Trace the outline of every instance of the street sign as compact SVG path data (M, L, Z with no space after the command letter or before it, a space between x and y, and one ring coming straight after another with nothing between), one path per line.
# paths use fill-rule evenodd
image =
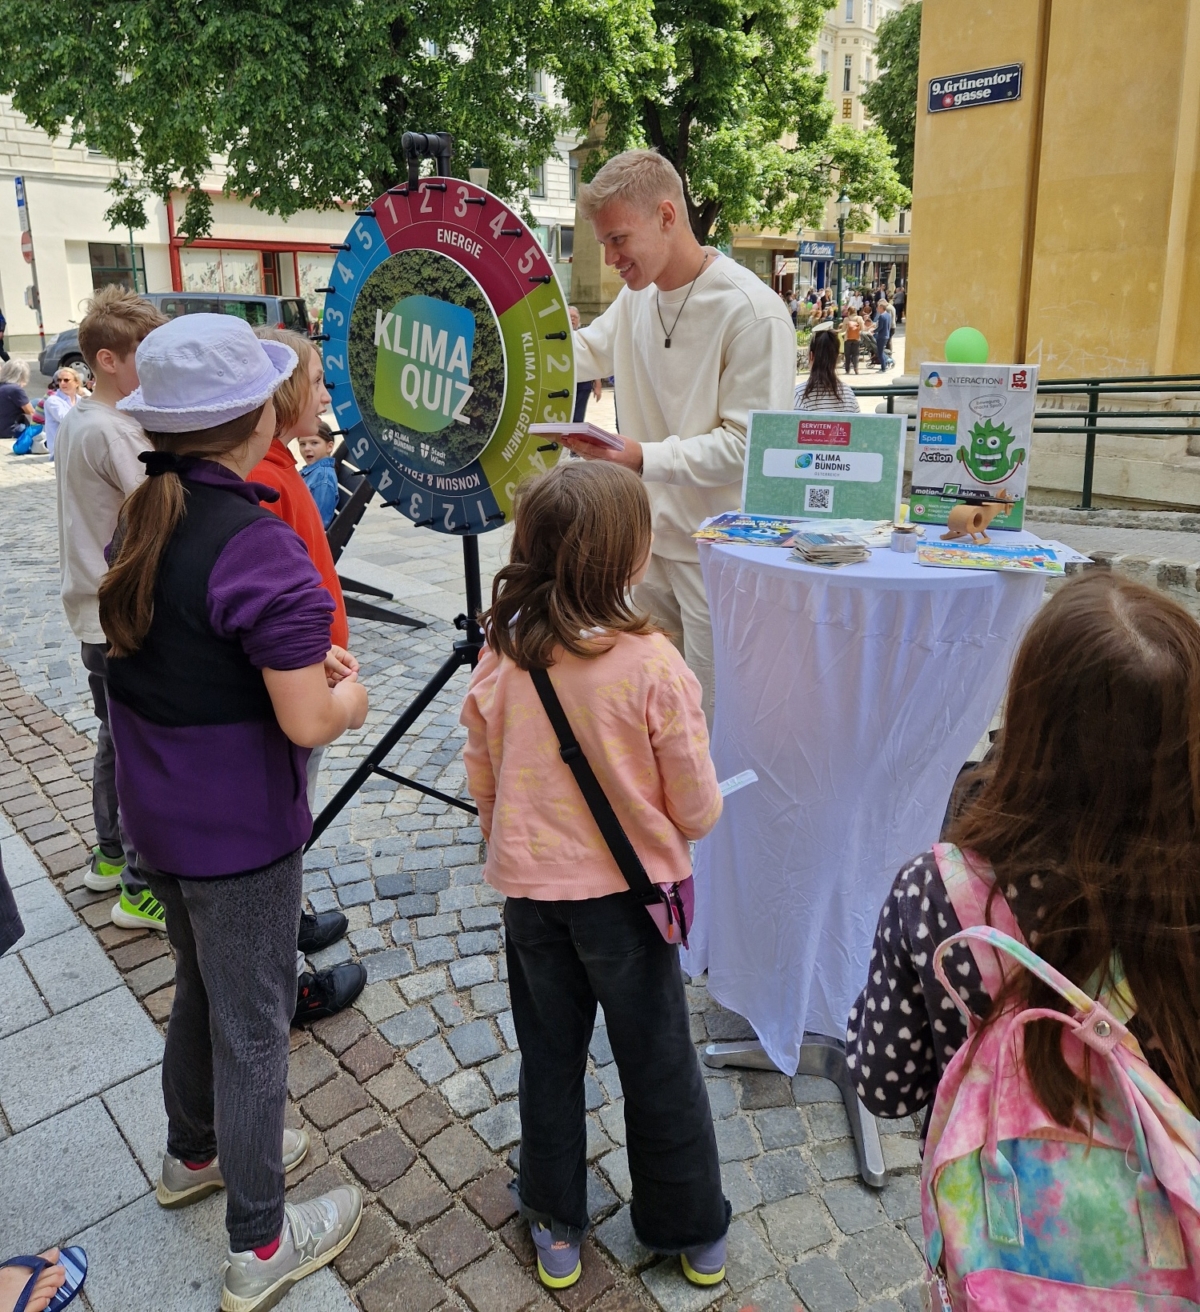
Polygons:
M32 264L33 258L33 245L30 231L22 231L20 240L21 250L24 259L27 264Z
M799 257L810 259L831 259L836 257L836 248L835 243L822 241L800 241Z
M932 113L1015 100L1021 96L1023 64L1017 63L930 79L928 87L928 112Z
M20 230L26 233L30 230L30 226L24 180L21 175L14 178Z

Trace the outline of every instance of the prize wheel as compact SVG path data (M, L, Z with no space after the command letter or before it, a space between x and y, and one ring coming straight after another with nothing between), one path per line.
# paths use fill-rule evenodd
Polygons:
M511 516L513 491L523 477L547 469L557 456L542 450L548 439L528 434L530 423L569 421L573 409L574 365L570 325L564 298L542 246L524 222L493 194L455 178L427 177L411 187L391 188L357 219L334 263L324 309L324 372L350 456L385 500L414 522L441 532L477 534L500 526Z

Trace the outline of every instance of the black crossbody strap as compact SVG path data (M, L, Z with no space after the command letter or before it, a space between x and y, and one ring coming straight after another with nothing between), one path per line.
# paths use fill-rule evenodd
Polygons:
M546 669L531 669L529 673L560 744L560 756L570 769L606 843L622 875L632 890L646 903L662 901L661 891L650 880L575 736Z

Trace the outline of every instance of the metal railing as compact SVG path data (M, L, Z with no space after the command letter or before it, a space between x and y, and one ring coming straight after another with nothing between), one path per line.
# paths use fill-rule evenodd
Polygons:
M1161 395L1200 394L1200 374L1181 375L1097 377L1038 381L1037 396L1075 397L1086 401L1086 409L1047 408L1034 410L1033 433L1084 435L1085 447L1080 509L1091 509L1097 437L1142 436L1195 436L1200 442L1200 405L1193 409L1149 410L1114 410L1102 408L1105 398L1123 395ZM894 413L897 398L918 399L918 384L854 387L857 398L886 398L887 413ZM907 417L906 431L916 430L916 414ZM1161 422L1179 419L1182 423Z

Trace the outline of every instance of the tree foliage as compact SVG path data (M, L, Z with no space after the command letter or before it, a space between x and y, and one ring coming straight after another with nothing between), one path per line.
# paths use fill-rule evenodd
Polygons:
M830 0L564 0L553 9L561 35L550 61L581 132L597 121L604 127L603 146L588 164L592 170L610 155L636 145L651 145L669 158L683 177L691 226L698 239L727 236L734 225L821 226L827 200L843 186L855 207L849 226L866 227L865 207L874 207L887 217L909 197L898 179L888 143L878 129L859 131L834 123L824 75L814 73L809 56Z
M0 0L0 88L32 123L53 135L63 128L123 166L107 218L114 227L144 227L146 199L180 188L189 194L181 230L188 237L208 235L212 203L202 187L214 159L226 161L225 190L247 197L258 208L281 215L368 200L407 176L399 140L405 130L454 132L460 171L479 153L491 169L491 188L504 196L514 196L553 150L559 115L528 91L531 71L546 67L552 31L539 0L232 0L60 0L51 7L23 0Z
M918 91L918 70L922 7L921 0L914 1L888 16L878 28L876 52L880 73L863 95L864 105L886 136L895 152L898 172L905 186L912 187Z

